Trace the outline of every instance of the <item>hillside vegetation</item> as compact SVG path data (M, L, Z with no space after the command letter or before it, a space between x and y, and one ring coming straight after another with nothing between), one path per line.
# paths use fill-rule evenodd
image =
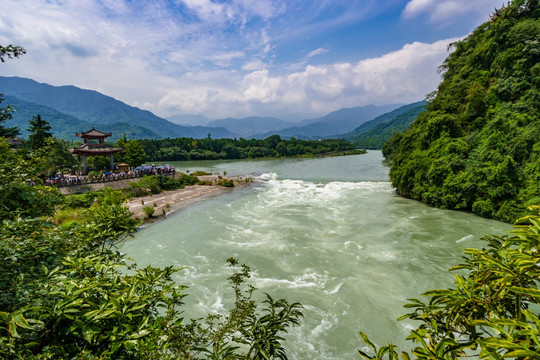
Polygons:
M372 149L381 149L384 143L388 141L396 132L403 132L407 130L420 113L425 110L425 100L407 105L401 107L388 113L382 115L361 125L349 133L343 135L342 137L356 145L357 148Z
M391 164L390 176L393 184L402 195L442 208L468 210L483 216L510 222L528 212L527 206L540 204L540 61L540 6L538 1L519 0L509 4L465 39L452 45L456 49L442 64L443 80L427 106L427 111L421 114L409 130L402 134L396 134L383 148L383 152Z

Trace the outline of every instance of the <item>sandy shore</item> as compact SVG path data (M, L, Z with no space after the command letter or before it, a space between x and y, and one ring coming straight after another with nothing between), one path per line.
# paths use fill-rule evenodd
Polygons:
M244 181L242 177L234 178L235 187L226 187L219 185L200 185L188 186L182 189L166 191L156 194L131 199L127 205L129 209L135 217L141 220L145 223L149 223L165 217L166 215L184 208L197 202L232 191L235 189L245 187L250 185L254 182L248 181ZM216 176L200 176L200 180L215 181ZM142 209L149 206L154 209L154 213L150 216Z

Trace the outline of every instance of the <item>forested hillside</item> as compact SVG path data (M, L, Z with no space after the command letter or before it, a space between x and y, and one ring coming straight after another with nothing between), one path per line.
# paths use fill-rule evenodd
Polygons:
M422 101L406 105L376 118L361 125L357 128L349 133L342 135L344 139L350 141L359 148L370 149L381 149L382 145L390 139L394 133L406 131L421 112L425 110L425 101Z
M527 207L540 204L540 35L540 2L519 0L512 2L491 16L491 20L480 26L467 38L453 45L455 50L442 64L443 80L427 107L427 111L421 114L408 131L394 136L383 148L383 152L391 164L390 178L393 184L402 195L442 208L468 210L483 216L507 221L511 221L528 212Z
M153 139L138 140L147 155L147 159L153 161L211 160L222 159L234 159L282 157L335 155L356 154L364 153L366 151L356 150L354 145L342 139L314 140L302 140L294 139L284 140L278 135L273 135L263 140L251 139L215 139L207 138L203 139L181 138L157 140Z

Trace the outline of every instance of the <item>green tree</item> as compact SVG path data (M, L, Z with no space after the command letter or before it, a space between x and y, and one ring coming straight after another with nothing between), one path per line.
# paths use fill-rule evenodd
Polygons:
M31 149L35 150L44 147L46 139L52 137L51 127L47 121L41 118L42 117L38 114L29 121L29 126L27 129L30 133L29 138L29 142Z
M249 284L250 268L232 259L228 260L231 270L230 281L235 302L228 315L213 315L185 322L182 307L186 288L174 282L175 268L138 267L116 249L117 244L135 231L138 222L123 204L123 197L112 191L104 191L92 204L86 211L86 221L55 226L45 220L59 202L53 202L52 194L60 197L57 188L40 186L36 174L42 166L39 152L46 148L24 155L9 149L5 139L0 139L0 266L0 359L130 359L288 359L282 344L287 328L297 324L302 315L300 304L272 299L269 295L260 306L254 299L255 288Z
M123 162L129 164L132 168L143 164L146 160L146 155L145 151L139 142L134 140L130 140L126 138L125 133L123 138L118 139L116 143L117 146L123 148L124 150L116 155L117 162Z
M5 139L0 139L0 220L13 218L19 216L37 217L52 214L56 205L61 202L61 198L60 194L56 188L41 185L41 181L38 176L44 166L42 158L33 156L26 158L17 152L12 151L9 147Z
M15 46L11 45L4 46L0 45L0 62L5 62L5 58L10 58L8 59L17 58L26 53L25 49L19 46Z
M12 113L14 110L11 106L7 105L8 106L0 108L0 137L14 137L20 133L19 129L16 127L7 128L2 125L4 121L12 119ZM21 47L12 45L4 46L0 45L0 62L5 62L5 58L17 58L22 55L26 53L25 49ZM1 98L4 95L0 93L0 103L5 100Z
M10 137L14 137L20 133L20 132L19 128L15 127L6 127L2 125L2 123L8 120L12 120L12 112L15 110L9 105L0 108L0 136L3 137L9 138ZM5 99L1 98L0 97L0 105L4 100ZM1 97L3 95L1 94L0 94Z
M419 115L410 128L402 134L393 136L383 147L383 152L391 165L390 179L400 194L442 208L468 210L482 216L510 222L519 217L529 213L527 205L540 204L540 188L537 181L537 162L539 158L540 129L539 124L540 104L539 78L540 70L540 7L537 1L514 0L500 10L500 15L491 21L481 25L463 40L453 44L454 49L442 66L443 80L427 106L427 110Z
M69 142L53 137L49 137L44 140L44 145L37 150L35 156L41 159L40 163L37 167L40 172L45 175L49 175L64 170L69 171L76 167L78 163L76 159L68 149L69 147Z

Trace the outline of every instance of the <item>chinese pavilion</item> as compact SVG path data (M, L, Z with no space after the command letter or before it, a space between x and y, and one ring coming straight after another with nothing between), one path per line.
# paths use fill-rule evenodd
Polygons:
M70 149L70 152L83 158L83 171L87 172L86 158L89 156L109 156L111 169L112 171L114 168L114 154L124 150L121 148L110 147L105 141L105 137L111 137L112 133L104 133L93 128L91 130L80 133L76 133L76 136L81 138L84 140L84 144L76 148Z

